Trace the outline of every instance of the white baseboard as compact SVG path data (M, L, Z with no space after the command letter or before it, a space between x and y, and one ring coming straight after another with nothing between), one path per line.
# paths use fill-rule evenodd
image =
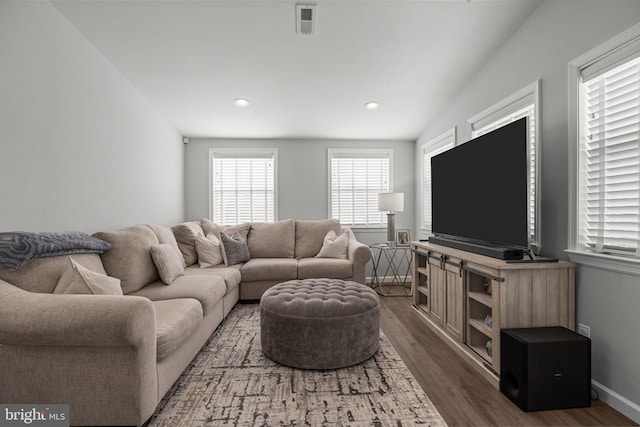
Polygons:
M592 385L597 391L599 399L600 400L634 421L640 424L640 405L628 399L594 380L592 380Z

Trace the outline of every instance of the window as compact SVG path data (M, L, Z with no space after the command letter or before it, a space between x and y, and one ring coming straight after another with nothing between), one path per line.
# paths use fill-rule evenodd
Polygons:
M241 223L254 221L261 222L272 222L276 220L276 174L277 150L273 149L265 150L211 149L211 217L215 223L233 225Z
M423 144L421 149L422 155L422 209L422 216L421 227L424 233L432 233L432 219L431 196L431 158L436 155L441 153L453 147L455 144L456 137L455 128L452 129L429 141Z
M386 216L384 212L378 211L378 193L392 191L391 179L392 149L364 149L360 150L352 149L329 149L329 195L330 217L339 219L342 224L355 227L381 227L386 224Z
M578 214L578 248L588 251L640 257L640 40L635 42L580 69L578 85L578 174L577 178Z
M468 121L471 138L480 136L524 117L528 117L529 127L529 219L530 243L535 247L540 248L539 200L538 181L538 153L540 144L539 119L539 81L536 81L499 103L472 118Z
M638 148L640 137L640 82L638 59L640 55L640 23L569 63L569 173L570 183L569 248L567 252L572 261L598 268L636 275L640 275L639 245L640 193L640 153Z

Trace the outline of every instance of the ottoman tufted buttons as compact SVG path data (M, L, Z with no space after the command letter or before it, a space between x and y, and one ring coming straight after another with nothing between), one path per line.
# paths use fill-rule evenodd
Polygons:
M276 285L265 292L260 300L262 351L272 360L290 366L307 369L331 369L348 366L362 362L372 356L379 348L379 296L370 288L359 283L334 279L318 278L312 279L293 280Z

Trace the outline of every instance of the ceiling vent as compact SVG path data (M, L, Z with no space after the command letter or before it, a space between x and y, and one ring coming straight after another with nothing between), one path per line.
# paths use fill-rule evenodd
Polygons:
M297 4L296 7L296 33L306 35L315 35L315 29L316 11L317 5Z

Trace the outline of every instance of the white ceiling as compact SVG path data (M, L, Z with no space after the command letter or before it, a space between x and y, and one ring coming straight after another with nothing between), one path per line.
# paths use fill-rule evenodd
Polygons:
M385 139L415 140L437 114L440 107L468 81L533 12L541 0L342 1L338 0L280 1L269 0L131 1L73 1L52 0L53 6L133 84L181 134L191 137ZM316 35L295 35L295 3L317 3ZM238 108L231 102L239 96L251 100L250 108ZM362 108L367 101L380 101L381 109L370 111Z

